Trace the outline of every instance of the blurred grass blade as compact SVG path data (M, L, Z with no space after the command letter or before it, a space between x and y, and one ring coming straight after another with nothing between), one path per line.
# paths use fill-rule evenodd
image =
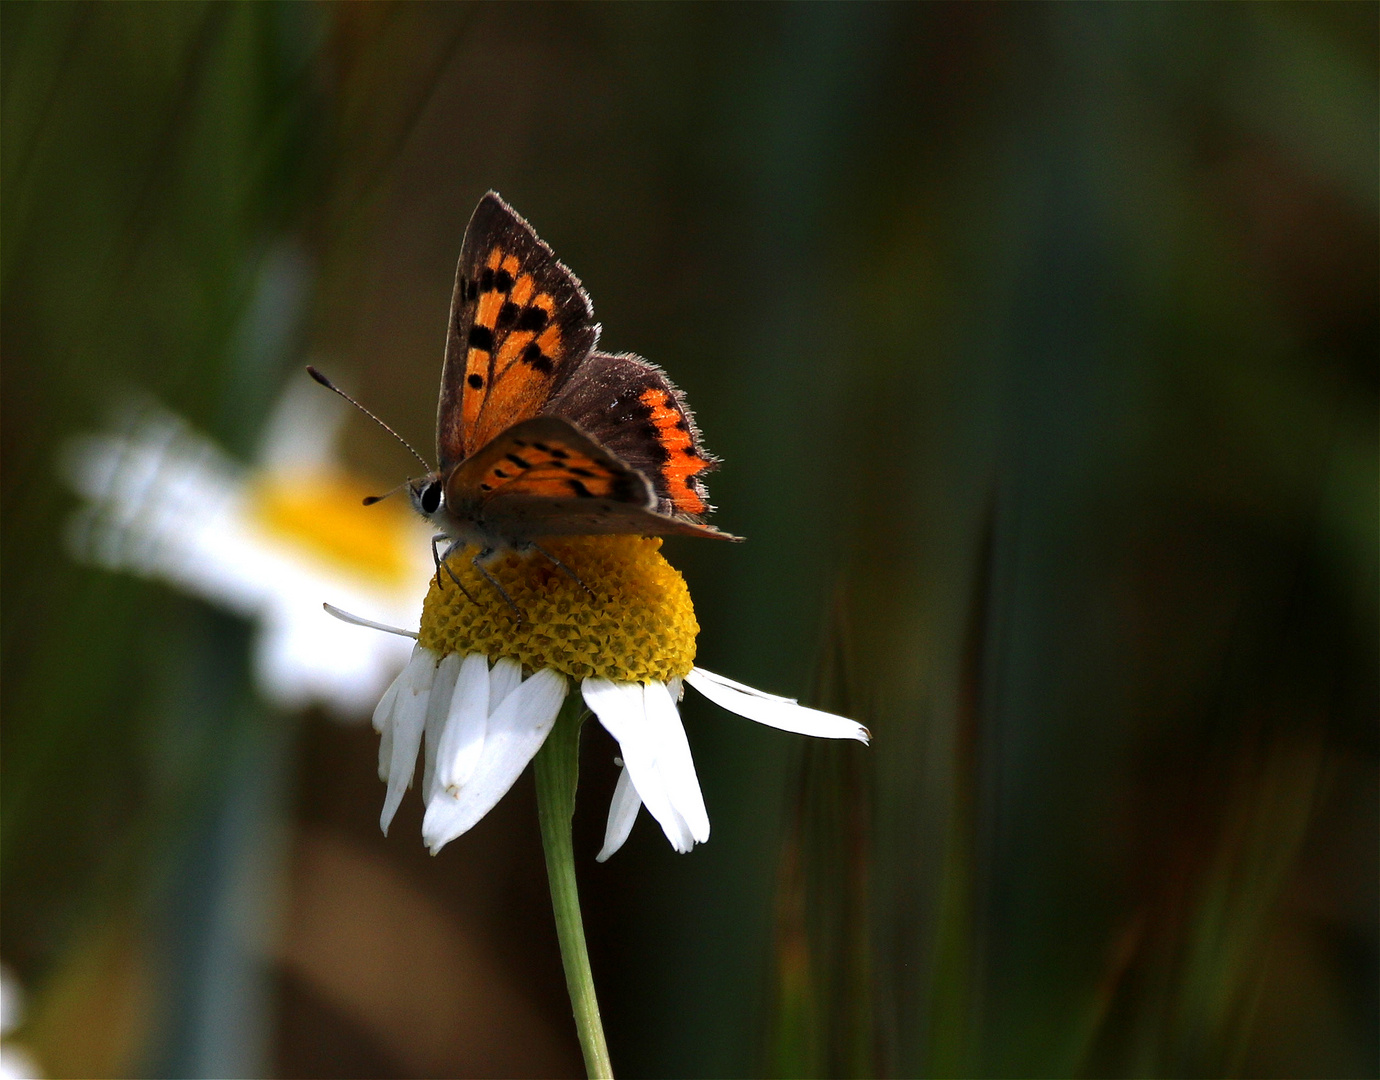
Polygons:
M775 987L766 1073L772 1076L865 1077L879 1075L875 1018L870 909L871 861L870 811L872 795L870 754L858 753L858 748L820 740L803 742L787 836L778 868L775 939ZM847 596L840 590L832 607L812 705L870 723L869 711L854 686L856 665L853 659Z

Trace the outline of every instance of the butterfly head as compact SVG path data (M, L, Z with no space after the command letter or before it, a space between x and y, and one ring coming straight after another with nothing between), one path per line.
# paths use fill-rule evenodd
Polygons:
M418 513L429 520L435 520L444 513L445 506L444 489L445 485L442 475L437 471L422 477L408 481L408 489L412 504Z

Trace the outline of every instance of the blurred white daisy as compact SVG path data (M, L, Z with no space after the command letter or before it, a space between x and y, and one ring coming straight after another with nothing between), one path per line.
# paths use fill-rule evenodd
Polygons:
M365 508L360 501L370 490L335 463L334 448L345 406L302 379L288 391L271 418L257 467L243 467L177 417L152 405L128 409L114 433L78 437L68 445L62 464L66 479L87 501L70 521L66 539L75 557L104 567L161 579L258 622L255 662L258 684L271 700L289 709L319 702L339 717L364 716L409 655L405 641L352 632L322 611L323 599L333 599L389 623L407 623L415 609L415 597L432 574L428 529L400 500Z
M546 545L579 579L579 584L548 559L511 554L487 567L524 615L518 626L506 601L472 567L465 552L451 563L469 596L443 573L432 585L424 605L419 640L407 667L386 691L375 710L374 724L381 736L379 771L388 788L380 823L386 833L423 753L424 840L433 853L474 826L504 795L540 749L575 682L584 702L619 744L624 766L613 795L600 862L624 844L644 804L678 853L708 839L710 824L678 706L684 683L733 713L770 726L815 737L870 741L867 729L851 720L770 695L692 665L697 624L683 578L660 557L660 539L623 536L550 539Z

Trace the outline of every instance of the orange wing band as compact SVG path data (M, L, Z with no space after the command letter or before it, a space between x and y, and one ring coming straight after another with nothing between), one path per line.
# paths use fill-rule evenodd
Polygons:
M661 470L671 500L677 511L690 514L703 514L708 508L706 502L689 482L691 478L710 467L711 462L695 452L689 424L684 415L671 402L668 393L663 389L652 387L642 393L640 400L650 411L650 420L656 429L658 441L668 457Z

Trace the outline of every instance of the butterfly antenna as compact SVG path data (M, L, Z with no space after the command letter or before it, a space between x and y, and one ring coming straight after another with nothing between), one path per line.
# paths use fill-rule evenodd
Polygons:
M431 465L409 443L390 426L368 409L335 385L324 374L309 364L305 370L318 383L341 397L374 421L397 440L424 465L427 471L431 472ZM387 496L371 497L365 501L367 506Z
M394 488L380 495L374 495L368 496L363 499L363 505L367 506L371 506L391 496L406 487L408 482L404 481L403 483L398 485Z

